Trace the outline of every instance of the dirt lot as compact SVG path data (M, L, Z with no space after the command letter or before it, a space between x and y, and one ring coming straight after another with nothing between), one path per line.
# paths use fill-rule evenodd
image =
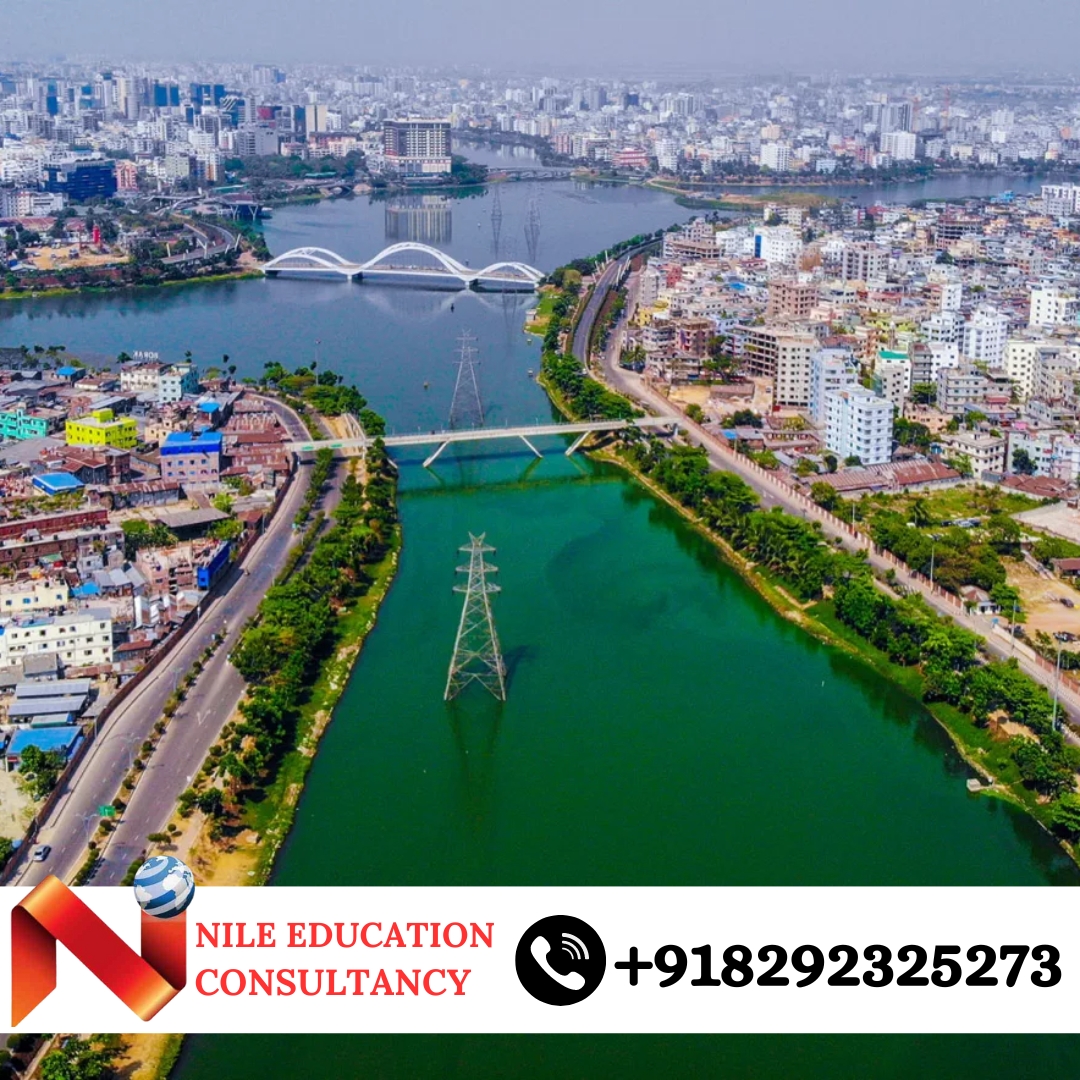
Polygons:
M18 786L16 772L6 772L0 769L0 836L17 839L23 836L33 814L33 803Z
M1018 521L1043 529L1052 534L1080 544L1080 510L1070 508L1065 503L1057 503L1015 515Z
M48 271L78 268L88 268L118 264L127 261L124 254L98 253L85 247L75 259L68 256L69 249L66 245L56 248L49 247L30 250L28 260L38 270Z
M1060 580L1041 577L1027 565L1009 560L1006 563L1008 583L1020 590L1026 618L1025 629L1030 636L1039 629L1051 635L1056 632L1067 632L1080 635L1080 593ZM1068 597L1078 606L1070 609L1061 603L1058 597ZM1003 618L1008 619L1010 612L1002 612Z

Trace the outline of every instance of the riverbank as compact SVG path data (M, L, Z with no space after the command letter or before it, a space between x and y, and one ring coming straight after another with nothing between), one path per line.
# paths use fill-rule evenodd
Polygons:
M796 190L775 192L771 191L765 194L745 194L725 191L717 197L705 192L696 192L694 188L658 180L648 180L645 185L672 195L678 205L691 209L723 210L735 212L761 210L767 204L808 209L821 207L838 202L834 198L812 192Z
M620 441L597 455L619 466L675 510L718 549L727 563L779 614L829 646L840 648L884 677L925 708L947 734L961 758L982 780L978 791L1009 801L1032 817L1079 866L1078 831L1071 826L1078 765L1049 721L1049 699L1043 690L1006 664L988 665L983 686L971 673L979 669L975 636L928 612L909 610L900 593L879 581L867 588L919 641L932 632L950 638L941 656L930 656L928 642L914 643L914 660L904 651L902 664L867 639L872 635L847 613L846 620L837 613L834 596L844 590L847 605L860 604L837 559L849 559L847 578L869 579L869 569L853 555L823 554L820 535L800 519L786 513L765 516L778 544L803 553L802 573L785 577L783 570L748 557L716 527L724 511L699 493L715 488L717 500L728 499L727 512L743 518L758 507L753 491L729 472L698 476L700 487L690 479L698 469L709 470L704 458L695 463L693 449L658 446L654 451ZM557 410L574 420L580 413L572 387L591 380L587 375L555 385L566 362L548 355L539 380ZM1035 744L1033 754L1018 752L1018 742ZM699 491L697 500L687 497L690 489ZM733 481L724 493L723 476Z
M95 285L85 285L70 287L52 287L40 290L0 290L0 301L38 300L78 295L115 295L124 293L194 285L258 279L263 276L261 270L244 267L231 272L208 274L173 280L125 284L113 286Z

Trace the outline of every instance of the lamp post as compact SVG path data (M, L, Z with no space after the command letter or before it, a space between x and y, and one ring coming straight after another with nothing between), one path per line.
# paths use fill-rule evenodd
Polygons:
M86 844L89 845L90 839L90 824L98 817L97 812L89 811L78 815L84 825L86 836Z
M1053 702L1052 715L1052 727L1056 730L1058 726L1057 716L1061 659L1062 643L1058 640L1056 657Z

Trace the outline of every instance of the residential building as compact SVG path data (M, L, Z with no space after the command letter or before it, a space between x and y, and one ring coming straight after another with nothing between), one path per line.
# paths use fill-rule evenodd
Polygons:
M42 437L48 434L49 428L49 423L47 419L27 414L23 408L17 407L0 412L0 441L13 440L23 440Z
M806 408L810 403L810 381L811 357L819 347L817 339L811 334L785 329L765 327L754 327L747 330L743 348L747 373L753 375L767 376L773 379L773 405Z
M65 426L65 438L68 445L89 446L108 446L120 449L133 449L137 444L137 425L135 419L128 417L115 418L112 409L98 409L88 415L68 420Z
M1077 326L1078 300L1075 293L1063 290L1055 285L1041 285L1031 289L1030 294L1029 326L1038 328L1070 325Z
M824 427L826 420L826 398L829 393L858 385L859 371L857 362L848 350L840 349L818 349L811 354L809 405L810 416L817 427Z
M219 432L203 432L198 435L192 435L185 432L173 432L167 436L160 448L162 479L179 481L186 489L216 484L220 481L223 438Z
M1006 461L1007 441L1005 437L982 432L961 431L953 434L943 434L938 438L941 444L950 448L951 452L950 456L963 454L968 457L972 466L972 474L975 479L980 479L987 475L1000 476L1006 472Z
M898 411L902 409L904 401L912 388L912 365L906 353L881 350L878 355L873 374L874 392L892 402Z
M754 242L754 255L766 263L789 265L794 263L802 249L802 240L799 232L789 225L763 226L755 227Z
M874 243L860 242L845 245L842 262L842 277L845 281L849 280L863 282L872 287L880 287L886 283L888 268L888 252Z
M792 154L790 146L777 142L766 142L761 145L760 154L760 164L762 168L766 168L774 172L787 172L791 170Z
M53 163L46 163L43 168L46 191L62 194L74 201L83 201L93 198L109 198L116 194L117 186L114 162L107 158L80 158L76 157Z
M52 580L41 578L0 584L0 617L15 615L20 613L46 611L62 608L67 604L69 597L69 586L61 579Z
M887 154L895 161L910 161L915 160L917 153L917 138L915 134L907 131L892 131L881 134L880 143L880 148L883 153Z
M818 288L813 282L801 282L787 278L779 278L768 282L768 303L766 311L766 319L770 321L779 318L807 319L818 300Z
M1009 320L1006 315L989 306L982 306L974 312L964 325L962 351L967 360L980 362L988 366L999 367L1003 362L1009 327Z
M941 411L955 416L960 415L968 404L982 403L990 386L990 381L983 372L971 365L965 365L955 368L946 368L939 372L938 379L937 406Z
M886 464L891 459L894 406L891 402L862 387L853 387L829 392L826 396L825 444L828 449L842 459L856 456L863 465Z
M49 653L56 654L65 667L86 667L113 663L112 617L108 609L91 609L69 614L50 616L30 616L0 619L0 667L21 663L27 658Z

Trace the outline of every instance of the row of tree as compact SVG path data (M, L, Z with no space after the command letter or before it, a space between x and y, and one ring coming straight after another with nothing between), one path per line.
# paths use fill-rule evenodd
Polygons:
M377 439L366 455L367 482L362 486L352 474L344 480L332 527L316 540L305 564L270 588L260 606L258 620L245 631L231 659L248 684L248 696L240 707L244 720L233 728L230 745L216 760L216 771L231 783L249 782L264 773L292 742L299 710L326 657L332 655L338 637L338 615L350 601L365 594L373 581L368 569L386 556L396 521L396 488L385 446Z
M1080 801L1073 794L1080 750L1067 746L1053 723L1053 705L1047 690L1023 674L1014 661L983 664L977 636L932 611L918 595L892 599L876 585L864 555L848 553L826 541L817 522L809 523L777 509L764 512L753 489L733 473L711 470L704 449L666 442L630 432L623 453L646 476L695 513L740 554L781 580L796 596L809 601L831 590L838 619L896 663L920 669L926 700L949 702L984 725L998 712L1029 728L1037 738L1017 737L1009 742L1009 753L1025 785L1052 800L1049 819L1063 834L1080 837Z

